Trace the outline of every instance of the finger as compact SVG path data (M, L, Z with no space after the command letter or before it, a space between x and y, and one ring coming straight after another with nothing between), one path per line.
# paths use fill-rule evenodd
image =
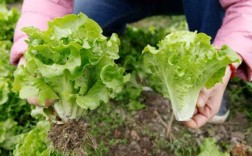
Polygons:
M209 98L211 91L211 89L209 89L209 90L204 87L203 87L200 92L199 95L196 106L199 108L203 108L207 102Z
M31 98L27 98L28 103L31 104L38 106L44 106L38 102L38 99L34 97L29 97ZM52 105L58 100L52 99L54 100L46 100L45 103L46 108L47 107Z
M197 108L196 108L193 114L194 115L196 115L198 112Z
M202 108L198 108L198 112L200 112L197 114L201 114L209 118L215 115L216 111L216 108L214 108L209 105L209 100L206 105Z
M214 92L215 94L211 97L209 99L206 106L208 108L203 107L205 108L199 109L200 112L205 114L205 115L209 116L209 119L212 119L218 112L220 108L222 101L223 94L222 91L218 91Z
M196 129L199 128L208 122L215 114L214 110L210 107L207 105L206 104L204 108L200 108L196 111L198 111L198 114L194 115L189 121L185 121L184 123L187 127Z
M187 121L185 121L183 122L186 127L195 129L199 128L205 124L206 124L209 119L207 116L200 114L196 114L198 115L193 116L193 118Z
M19 61L18 66L25 65L26 64L25 59L24 57L21 57Z
M47 107L52 105L58 100L54 99L47 99L45 102L45 106L47 106Z
M38 102L37 98L33 97L29 97L28 99L27 97L27 101L30 105L31 104L39 106L39 102Z

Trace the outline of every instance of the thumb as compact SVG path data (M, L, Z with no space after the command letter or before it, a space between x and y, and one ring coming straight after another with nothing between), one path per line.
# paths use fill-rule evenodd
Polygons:
M203 108L208 100L212 90L210 89L206 89L206 87L203 87L200 92L199 95L196 105L198 108Z
M19 59L24 55L22 54L26 51L27 47L27 43L26 45L25 41L27 38L27 36L23 36L25 37L22 37L15 41L11 49L10 56L10 63L14 65L17 65L19 63Z

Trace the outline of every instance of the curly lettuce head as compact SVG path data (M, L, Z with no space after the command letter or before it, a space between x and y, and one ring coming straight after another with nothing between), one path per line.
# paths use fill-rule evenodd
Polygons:
M145 66L149 73L153 74L154 80L164 96L170 98L175 115L177 120L189 120L192 116L195 108L199 93L202 87L211 88L217 83L222 81L227 65L235 62L239 62L239 58L235 52L226 46L224 46L219 50L210 44L210 37L203 33L199 33L186 31L177 31L166 36L163 40L159 42L157 49L149 45L145 47L143 51L145 58L144 57Z
M83 114L84 110L91 110L95 109L103 102L108 102L109 98L112 97L122 89L124 82L128 81L129 76L123 76L124 69L119 67L114 61L119 58L118 54L120 41L115 33L109 39L102 35L102 29L96 22L90 19L84 14L75 15L71 14L62 18L58 18L48 23L48 30L42 31L33 27L25 28L22 30L29 36L28 45L28 49L25 53L26 66L19 67L15 74L15 79L13 89L18 92L21 98L25 99L31 97L38 97L39 104L44 105L47 99L55 99L58 101L53 106L59 118L63 121L67 121L73 119L77 119Z

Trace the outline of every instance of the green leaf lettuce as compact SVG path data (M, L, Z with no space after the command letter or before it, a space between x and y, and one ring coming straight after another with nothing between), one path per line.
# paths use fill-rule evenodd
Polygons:
M53 106L55 111L62 121L67 121L71 119L77 119L82 116L85 110L92 110L97 108L102 102L105 103L112 97L121 90L124 83L129 80L129 75L123 76L124 69L119 67L113 60L120 58L118 54L120 41L115 33L109 38L102 35L102 30L98 24L83 14L77 15L68 15L62 18L58 18L48 24L48 30L42 31L32 27L22 29L29 36L28 45L28 49L25 53L26 66L21 66L15 73L15 79L13 89L20 94L21 99L25 99L31 97L38 97L39 104L45 105L46 100L57 100Z
M226 46L224 46L218 50L210 44L210 37L202 33L191 32L187 31L178 31L170 34L160 41L157 48L147 45L143 51L145 56L144 60L147 71L153 75L155 82L165 97L169 97L177 120L188 120L192 117L200 91L202 87L211 88L217 83L221 83L223 77L227 66L234 62L239 62L237 54L232 50Z

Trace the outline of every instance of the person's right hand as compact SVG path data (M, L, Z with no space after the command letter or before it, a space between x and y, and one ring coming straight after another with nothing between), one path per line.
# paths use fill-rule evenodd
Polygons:
M30 104L38 106L42 106L43 105L39 104L37 97L29 97L28 99L27 97L27 102ZM45 105L45 107L48 107L52 105L57 101L55 100L46 100ZM18 67L22 65L24 65L24 67L26 63L24 57L21 57L18 64Z
M198 99L196 106L195 112L193 116L190 120L186 121L183 122L186 127L195 129L199 128L204 125L212 119L218 112L220 108L224 92L229 81L231 76L232 72L229 66L227 66L225 74L222 80L222 82L217 83L215 86L209 89L206 89L205 87L200 91ZM233 65L236 69L239 67L240 63L233 63ZM240 56L240 60L242 61L242 59Z

